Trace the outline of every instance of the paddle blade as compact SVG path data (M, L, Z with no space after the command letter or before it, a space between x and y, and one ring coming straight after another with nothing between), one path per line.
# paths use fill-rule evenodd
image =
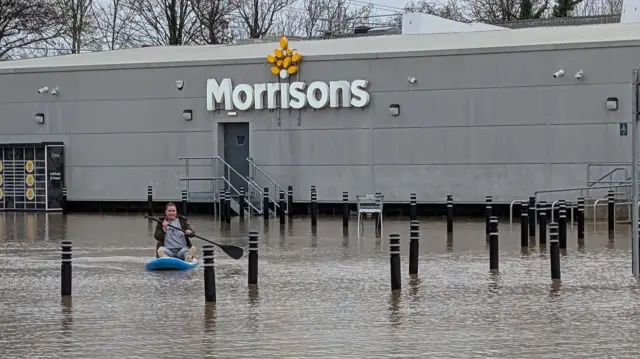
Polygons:
M232 258L237 260L238 259L242 258L243 254L243 249L239 247L230 245L219 245L220 248L228 255Z

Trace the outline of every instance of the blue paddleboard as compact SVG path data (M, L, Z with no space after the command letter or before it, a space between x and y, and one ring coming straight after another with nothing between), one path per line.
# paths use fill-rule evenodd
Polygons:
M182 260L178 258L168 257L162 257L151 259L146 265L146 271L167 270L187 270L192 269L196 267L198 262L196 258L191 262L187 262Z

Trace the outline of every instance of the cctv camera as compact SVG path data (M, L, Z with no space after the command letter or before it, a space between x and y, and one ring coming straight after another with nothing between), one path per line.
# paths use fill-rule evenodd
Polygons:
M56 88L54 88L51 92L52 95L57 95L59 91L57 86Z
M579 70L574 76L575 78L579 80L583 78L583 70Z
M414 77L409 77L408 80L411 84L414 84L416 82L416 78Z
M564 75L564 71L565 70L561 69L559 70L553 74L553 77L556 78L560 77Z
M49 87L44 87L38 90L39 95L40 94L47 93L49 89L47 88Z

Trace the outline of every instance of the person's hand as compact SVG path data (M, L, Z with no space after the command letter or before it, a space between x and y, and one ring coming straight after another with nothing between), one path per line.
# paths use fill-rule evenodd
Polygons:
M193 234L193 232L191 230L187 229L186 231L185 229L185 234L188 236L192 236Z
M168 227L169 222L165 219L162 224L163 231L166 232Z

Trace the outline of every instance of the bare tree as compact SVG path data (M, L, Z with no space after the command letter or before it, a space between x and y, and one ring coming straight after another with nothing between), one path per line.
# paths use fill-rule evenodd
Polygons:
M464 5L463 8L470 13L470 18L475 21L490 22L499 22L541 18L549 11L550 5L550 0L462 0Z
M241 25L247 33L247 37L255 39L261 38L269 32L274 24L276 18L276 14L291 4L294 0L229 0L229 2L234 8L238 15Z
M420 0L416 1L410 1L405 6L405 11L410 12L419 12L434 15L439 17L456 21L465 22L469 20L464 16L464 11L460 8L460 4L455 0L449 0L445 3L441 3L436 1Z
M68 49L70 53L77 53L86 48L91 47L95 48L95 19L93 16L93 0L53 0L57 9L62 16L60 18L60 23L62 27L62 32L58 42Z
M324 15L320 19L319 29L333 33L342 33L351 32L357 26L370 24L369 17L371 14L373 7L372 5L360 6L361 7L350 6L350 0L328 0L325 9Z
M200 27L202 41L207 44L217 44L230 43L232 36L230 29L230 14L233 9L226 0L190 0L192 4L193 10L196 18L199 23Z
M107 1L96 1L92 9L95 20L96 34L97 42L108 50L112 50L134 46L137 42L134 36L132 27L135 17L135 12L130 8L126 6L125 0L109 0Z
M134 34L142 41L156 45L182 45L191 44L195 42L199 34L199 24L194 13L192 5L190 0L127 0L127 7L131 9L135 13L135 17L132 22Z
M587 16L608 15L621 14L622 8L623 0L583 0L575 7L571 13L571 15L576 16Z
M59 13L49 0L0 0L0 59L12 58L12 53L16 50L27 50L29 47L44 43L45 41L53 39L59 35L61 30L59 19ZM24 57L27 55L23 52L19 57Z

